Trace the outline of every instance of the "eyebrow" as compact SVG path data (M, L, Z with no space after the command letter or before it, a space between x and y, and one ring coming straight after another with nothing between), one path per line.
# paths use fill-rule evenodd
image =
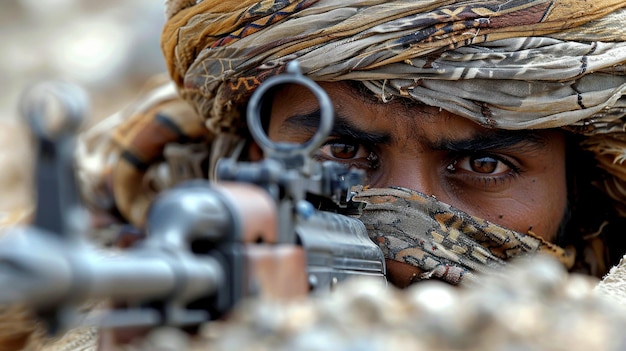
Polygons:
M457 139L442 138L430 143L430 148L434 150L456 152L476 152L507 149L515 147L527 151L538 149L545 145L546 141L536 130L489 130L485 133L477 133L471 136ZM335 118L333 127L330 136L342 138L347 138L370 144L389 144L392 138L390 134L365 131L353 124L348 117L338 114ZM305 113L292 115L286 119L279 130L284 133L292 133L296 130L312 135L317 131L320 123L320 109Z
M348 138L371 144L382 144L389 143L391 139L390 134L372 132L366 131L361 129L350 122L349 118L340 114L336 114L330 136L344 138ZM303 130L307 133L313 135L319 127L321 111L318 109L308 113L300 114L296 114L287 118L284 123L280 128L281 132L290 133L295 129L299 130Z
M436 150L442 150L456 152L466 152L470 151L475 152L494 150L501 150L515 147L527 151L538 149L546 144L545 138L536 131L532 130L490 130L486 133L479 133L468 138L464 138L455 140L451 139L440 139L433 144L432 148Z

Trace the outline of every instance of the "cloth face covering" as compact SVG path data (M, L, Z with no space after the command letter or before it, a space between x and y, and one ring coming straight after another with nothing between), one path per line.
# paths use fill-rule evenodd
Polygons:
M435 198L409 189L398 187L365 189L361 187L356 189L354 201L367 203L363 212L359 219L365 224L371 239L381 248L386 258L406 263L418 268L423 272L414 278L412 282L433 278L456 284L473 279L474 274L502 266L510 259L533 253L547 254L559 260L568 269L573 266L575 255L534 235L530 232L523 234L473 216L441 202Z

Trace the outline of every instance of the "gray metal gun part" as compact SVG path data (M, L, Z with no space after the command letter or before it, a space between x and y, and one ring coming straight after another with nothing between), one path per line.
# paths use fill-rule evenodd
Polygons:
M360 206L351 202L350 188L361 181L362 173L331 163L313 162L312 155L327 137L333 123L332 104L323 90L313 82L300 74L297 63L293 62L286 73L269 79L252 95L247 117L252 135L264 151L267 158L259 162L239 162L233 159L220 160L217 171L219 181L197 180L186 182L159 195L148 212L146 239L130 249L112 255L95 248L84 240L84 235L63 235L72 228L53 221L67 215L67 207L78 207L72 201L58 205L61 194L57 192L39 205L37 211L47 211L51 205L62 209L50 220L36 222L34 227L18 228L0 242L0 303L26 303L48 319L51 325L64 329L77 324L81 304L89 300L108 299L115 306L106 313L83 323L109 327L172 325L177 326L194 325L223 316L241 300L248 297L283 299L312 292L326 292L345 279L357 276L376 277L385 285L385 262L381 251L369 238L362 222L343 214L358 212ZM267 92L274 86L289 83L305 85L319 98L322 115L320 128L311 140L303 144L272 143L261 126L260 106ZM46 192L50 185L64 183L63 172L55 172L56 177L38 185L38 192ZM51 163L69 167L66 153L52 153ZM63 132L55 143L71 144L71 135ZM70 193L76 189L66 186L58 188Z
M44 82L31 87L24 92L20 101L19 108L35 138L37 158L35 176L37 195L34 225L57 235L68 235L79 229L72 227L80 224L75 221L80 209L79 197L76 186L72 161L75 134L82 124L89 104L87 94L79 87L67 82Z

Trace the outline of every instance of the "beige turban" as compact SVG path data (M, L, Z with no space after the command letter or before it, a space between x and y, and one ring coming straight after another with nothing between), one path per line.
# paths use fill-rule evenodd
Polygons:
M626 159L626 136L622 119L626 113L626 3L622 0L590 1L567 0L553 1L459 1L315 0L225 1L221 0L167 2L168 20L163 32L162 46L170 73L180 93L206 121L208 128L215 132L238 132L247 98L262 81L285 70L287 62L298 59L305 75L317 81L360 80L384 101L396 96L403 96L444 109L488 127L508 129L527 129L564 127L591 136L584 144L598 156L600 166L611 174L601 185L617 202L621 214L626 214L626 169L621 163Z

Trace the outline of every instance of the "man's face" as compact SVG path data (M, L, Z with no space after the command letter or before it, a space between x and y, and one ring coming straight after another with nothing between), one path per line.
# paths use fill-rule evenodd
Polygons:
M566 206L565 143L563 134L558 131L506 131L484 128L471 121L434 107L408 103L399 99L386 103L377 102L345 83L321 83L333 102L336 114L333 133L319 150L319 158L341 162L365 170L367 175L366 184L375 187L400 186L420 191L468 213L523 233L531 231L549 241L553 241L563 218ZM275 96L271 112L268 134L272 140L301 143L309 139L316 131L319 119L318 103L315 97L302 86L292 85L282 88Z

